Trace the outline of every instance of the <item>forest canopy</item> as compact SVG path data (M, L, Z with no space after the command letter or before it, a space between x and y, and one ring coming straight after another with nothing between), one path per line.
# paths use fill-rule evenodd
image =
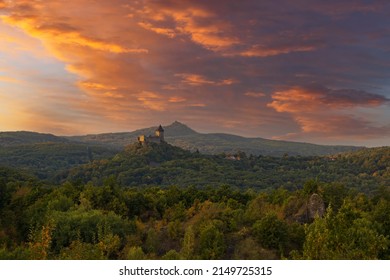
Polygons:
M209 155L186 151L168 144L143 146L135 144L129 146L122 152L75 166L61 166L54 172L42 179L36 174L36 166L26 164L21 167L0 167L0 259L390 259L390 212L389 166L390 148L365 149L356 152L323 157L285 157L251 156L244 153Z

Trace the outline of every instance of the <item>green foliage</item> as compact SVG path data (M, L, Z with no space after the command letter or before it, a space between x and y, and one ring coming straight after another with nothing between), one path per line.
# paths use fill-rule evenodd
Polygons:
M378 232L375 224L366 218L356 209L346 202L337 213L333 213L330 207L324 218L316 218L312 224L307 226L303 255L304 259L377 259L380 255L382 251L386 250L389 244L389 240Z
M105 213L100 210L92 210L86 211L81 209L77 210L64 212L53 212L51 216L55 222L56 228L53 234L53 241L52 250L59 252L64 247L68 246L72 241L79 240L88 243L93 243L106 242L104 238L110 239L117 238L114 236L118 236L123 239L129 234L135 231L135 226L131 221L125 220L112 212ZM108 255L112 253L105 249Z
M249 237L237 242L233 256L233 259L242 260L247 260L268 259L272 259L276 257L274 255L271 257L264 254L266 250L259 245L252 237ZM271 251L269 255L272 255Z
M312 195L310 194L318 193L319 185L318 187L318 182L314 180L310 180L306 182L303 187L303 193L308 196Z
M183 242L180 254L184 259L192 259L194 258L195 246L195 234L192 226L188 226L186 230L184 236Z
M0 248L0 260L27 260L32 259L30 249L23 246L19 246L12 250L10 250L5 247Z
M368 149L362 152L339 155L335 157L291 157L277 158L261 156L247 156L242 153L234 160L227 159L225 155L212 156L193 153L164 144L144 146L133 145L110 159L95 160L69 172L70 176L61 184L48 180L42 181L28 173L29 167L23 170L0 166L0 259L281 259L285 258L310 259L390 259L390 223L389 158L390 148ZM309 197L313 193L320 194L328 208L325 217L316 217L313 222L307 218Z
M205 226L200 230L199 243L199 254L202 259L221 259L226 249L224 237L222 232L213 224L209 224Z
M64 247L59 254L59 259L64 260L98 260L105 259L104 254L101 249L98 245L89 243L82 242L79 240L74 240L68 247Z
M288 237L288 227L285 221L281 220L273 213L269 213L263 218L254 223L252 228L254 235L258 241L264 248L271 249L281 250L282 251L286 244Z
M126 257L126 259L131 260L143 260L147 259L147 257L143 251L141 247L137 246L135 247L131 247L128 251Z
M67 177L67 169L84 164L89 163L92 157L96 159L109 158L115 155L116 150L96 145L89 145L81 143L74 143L65 141L43 142L34 143L34 141L27 144L23 143L19 145L1 146L1 136L0 139L0 165L11 166L9 167L20 168L31 171L36 176L41 179L51 180L57 183Z
M167 252L162 258L164 260L177 260L181 259L181 257L179 253L175 250L171 250Z
M355 189L368 193L377 188L390 182L390 176L386 170L375 168L372 164L367 164L368 169L362 168L360 159L361 153L340 155L336 157L289 157L281 158L258 156L247 156L241 155L234 161L224 154L212 156L189 152L166 144L156 144L152 143L146 147L138 144L129 145L124 152L118 154L110 160L97 160L80 168L70 170L68 179L72 181L81 181L85 183L91 182L95 185L105 185L104 182L115 174L114 183L120 186L133 187L143 186L184 187L193 186L198 187L221 186L230 186L238 188L268 189L268 190L281 188L285 192L302 188L307 195L321 191L323 186L319 182L328 184L337 189L337 185ZM330 186L324 189L330 203L335 203L340 206L341 200L332 195ZM372 152L372 160L378 160L376 149L366 151L369 163ZM390 149L384 150L380 150L390 157ZM279 195L283 198L283 191L280 191Z

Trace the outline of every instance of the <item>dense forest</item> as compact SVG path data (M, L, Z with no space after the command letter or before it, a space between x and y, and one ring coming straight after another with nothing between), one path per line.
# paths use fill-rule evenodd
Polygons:
M25 162L22 155L19 162L10 159L17 153L3 152L0 169L0 259L390 259L390 147L363 149L355 152L319 157L284 156L280 157L246 155L245 153L210 155L187 151L167 144L129 145L119 153L96 146L78 146L79 153L73 154L60 151L68 146L63 143L41 144L40 147L56 145L51 152L35 152L45 155L38 161Z

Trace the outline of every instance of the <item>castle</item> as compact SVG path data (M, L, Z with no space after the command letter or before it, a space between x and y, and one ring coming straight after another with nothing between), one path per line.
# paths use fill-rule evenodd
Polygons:
M138 138L138 142L143 145L145 145L149 143L160 143L164 142L164 130L161 125L155 130L155 135L150 135L148 136L144 135L140 135Z

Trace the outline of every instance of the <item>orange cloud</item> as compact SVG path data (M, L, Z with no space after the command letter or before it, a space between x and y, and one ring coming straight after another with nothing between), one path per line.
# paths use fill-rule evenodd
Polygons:
M354 113L352 109L360 107L375 107L387 103L389 100L383 96L367 92L348 89L334 90L316 85L307 88L297 87L283 91L273 92L272 97L273 101L266 105L281 113L290 113L294 119L300 126L303 133L315 133L321 135L327 135L327 137L332 137L341 135L346 136L364 135L366 137L371 137L375 134L387 134L389 128L373 126L371 122ZM289 138L297 134L288 134Z
M225 79L217 83L219 85L231 85L239 82L237 81L239 80L234 79L230 78L232 79Z
M21 81L11 77L4 76L0 76L0 82L13 83L21 83Z
M374 94L363 91L347 89L333 90L318 85L314 85L306 88L300 87L296 87L288 90L275 92L272 95L273 101L267 105L279 112L299 113L302 112L313 112L333 110L362 106L363 107L378 106L389 101L386 97L376 94Z
M201 75L184 73L181 74L177 74L174 76L180 77L184 80L181 81L192 86L209 85L214 85L217 83L208 79Z
M180 103L186 101L186 99L182 97L178 96L174 96L169 98L169 102L174 103Z
M170 38L174 38L176 36L176 32L175 30L170 28L155 27L150 23L140 22L137 24L147 30L149 30L158 34L164 35Z
M165 100L162 95L154 92L146 91L142 91L137 95L137 99L142 102L143 106L146 108L157 111L165 111L166 109L166 104Z
M211 80L201 75L196 74L182 73L180 74L175 74L176 77L180 77L183 79L182 82L189 85L194 86L212 85L215 86L226 86L234 84L238 82L236 79L226 79L218 81Z
M0 48L0 52L5 52L8 56L12 56L16 57L21 53L19 52L32 53L39 58L48 57L40 41L27 35L21 30L17 30L11 26L3 23L1 15L0 17L0 35L1 41Z
M314 46L301 46L291 47L285 46L287 47L270 48L258 45L251 48L240 53L238 53L242 56L253 57L264 57L273 56L295 52L306 52L315 50L317 48Z
M34 17L5 16L0 16L3 22L12 26L16 26L27 32L31 36L39 39L46 43L56 42L54 44L73 45L90 48L90 49L115 53L147 53L148 49L138 48L126 48L117 44L112 43L97 39L89 38L76 31L70 31L58 30L54 28L46 28L40 20Z
M208 105L201 103L194 103L196 104L191 104L190 107L205 107Z
M79 85L83 88L91 89L96 90L117 90L118 88L114 86L107 85L91 82L80 82Z
M192 41L208 49L215 51L219 51L227 48L239 43L239 39L229 34L228 30L232 29L232 25L228 22L220 19L217 14L214 13L209 10L193 5L164 6L159 3L148 2L150 3L141 10L142 17L149 19L149 22L145 22L141 23L141 26L148 30L155 32L159 34L163 34L171 38L175 37L177 34L188 35ZM161 28L160 25L170 20L173 20L175 28Z

